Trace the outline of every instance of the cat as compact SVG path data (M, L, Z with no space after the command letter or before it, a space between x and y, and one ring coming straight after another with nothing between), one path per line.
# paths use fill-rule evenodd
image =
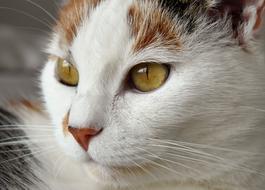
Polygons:
M26 101L19 104L13 103L0 110L1 131L0 160L0 189L17 189L88 190L244 190L263 190L265 185L265 65L262 22L265 0L259 0L119 0L68 0L63 3L47 49L49 57L41 73L40 84L45 109Z

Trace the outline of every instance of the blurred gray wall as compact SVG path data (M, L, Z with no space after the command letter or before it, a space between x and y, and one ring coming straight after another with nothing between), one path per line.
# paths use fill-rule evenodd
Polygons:
M23 15L22 11L23 12L24 12L43 21L48 23L52 23L52 19L43 11L39 8L37 6L41 7L53 15L55 15L57 10L57 6L59 6L59 3L55 0L0 0L0 12L0 24L3 24L17 26L30 27L34 27L39 29L48 30L48 27L43 24L35 19L28 17L30 16ZM14 10L10 10L12 9L16 9L17 10L21 12L17 12ZM6 9L2 7L6 7L11 9L7 9ZM29 2L32 1L35 5Z
M39 72L40 69L44 63L46 58L44 51L43 51L47 43L47 38L54 23L53 17L56 17L57 10L59 6L58 0L0 0L0 101L8 99L15 99L19 97L31 98L35 98L39 95L36 95L38 90L37 87Z

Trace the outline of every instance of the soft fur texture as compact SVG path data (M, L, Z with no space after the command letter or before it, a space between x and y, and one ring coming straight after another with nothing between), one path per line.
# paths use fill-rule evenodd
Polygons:
M228 1L185 1L113 0L98 1L92 0L69 0L62 11L47 52L52 55L41 74L41 86L46 107L53 127L53 133L58 144L57 153L50 153L39 159L48 169L43 171L38 170L41 179L52 189L83 189L100 190L104 189L115 190L119 189L138 190L261 190L265 187L265 70L264 49L261 42L264 32L258 26L261 10L264 6L264 0L254 1L238 1L237 8ZM134 65L149 61L168 64L171 68L169 78L162 87L149 93L141 93L128 87L125 80L129 71ZM60 57L71 61L78 68L80 79L78 87L69 87L58 82L55 76L55 57ZM69 112L69 125L79 128L93 126L104 129L100 134L91 140L88 151L84 152L69 132L65 134L63 123ZM66 161L55 179L47 163L54 162L59 155Z

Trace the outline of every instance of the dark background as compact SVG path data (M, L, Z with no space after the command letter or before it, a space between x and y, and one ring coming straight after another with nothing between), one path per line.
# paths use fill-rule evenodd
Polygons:
M52 26L54 25L54 21L52 17L56 17L58 8L61 4L56 0L30 0L35 4L33 4L28 0L0 0L0 101L10 100L14 100L20 97L32 99L38 97L38 88L37 90L38 82L39 72L45 62L46 56L44 52ZM49 14L45 13L46 10Z

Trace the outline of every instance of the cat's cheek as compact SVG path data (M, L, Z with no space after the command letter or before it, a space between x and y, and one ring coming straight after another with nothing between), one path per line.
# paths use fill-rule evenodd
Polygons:
M41 77L41 83L42 91L45 103L46 106L53 120L56 122L60 119L61 121L67 113L70 107L73 98L75 94L75 88L71 88L61 84L56 78L55 73L55 63L51 61L52 62L48 62L43 70Z
M75 88L65 86L58 82L55 76L55 64L53 61L49 61L44 68L42 72L41 79L41 84L43 96L46 108L50 114L51 119L54 126L55 127L54 132L56 139L58 143L63 149L65 153L72 157L82 160L85 156L81 149L75 141L70 134L65 134L63 123L64 119L70 108L73 99L75 95Z

